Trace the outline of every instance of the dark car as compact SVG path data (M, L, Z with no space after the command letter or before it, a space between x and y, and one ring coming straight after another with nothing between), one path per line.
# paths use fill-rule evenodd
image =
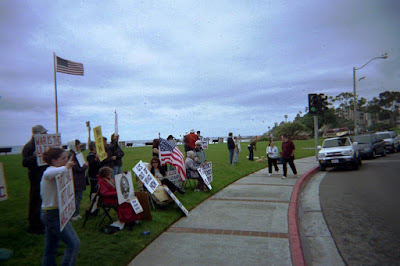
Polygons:
M391 152L393 152L400 151L400 137L396 132L392 131L386 131L382 132L378 132L374 133L377 134L380 138L384 140L386 149L386 151Z
M385 141L381 138L375 134L363 134L361 135L353 136L353 141L359 143L356 147L360 155L363 159L368 158L375 159L377 155L386 156L385 147Z

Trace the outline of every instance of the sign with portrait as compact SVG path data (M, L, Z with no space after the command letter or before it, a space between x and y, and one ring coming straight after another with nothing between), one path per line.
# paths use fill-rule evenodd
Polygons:
M75 204L74 185L72 175L72 169L67 172L63 173L56 176L56 180L58 200L59 213L60 227L60 233L63 229L73 215L76 208Z
M121 204L125 202L129 202L131 198L135 197L134 194L134 190L131 171L115 175L115 183L117 194L118 200L118 204Z
M151 173L150 171L142 161L139 161L132 169L139 179L145 186L148 191L152 194L153 194L156 189L159 185L159 183L156 179Z
M163 186L165 190L168 194L174 201L178 206L185 214L187 217L189 213L187 210L182 204L179 200L170 190L167 186Z
M37 162L38 166L46 165L46 162L44 162L43 157L43 153L47 151L48 149L53 148L61 148L62 144L61 143L61 135L59 134L34 134L34 140L36 149L35 152L37 152Z
M104 146L103 137L102 133L101 126L96 126L98 127L93 128L94 138L96 146L96 152L99 156L100 161L102 161L108 157L106 156L108 156Z
M8 195L6 182L3 168L3 164L4 163L0 162L0 201L3 201L8 199Z

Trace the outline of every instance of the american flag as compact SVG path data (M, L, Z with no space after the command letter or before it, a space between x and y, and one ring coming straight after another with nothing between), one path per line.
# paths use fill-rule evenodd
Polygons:
M57 60L56 71L62 73L73 75L84 75L84 70L83 65L82 63L78 63L71 61L63 59L57 56L56 59Z
M186 180L186 170L184 157L183 155L177 146L173 143L162 138L160 138L159 141L159 158L161 162L161 165L166 165L164 164L168 163L174 166L177 170L183 182L184 181Z

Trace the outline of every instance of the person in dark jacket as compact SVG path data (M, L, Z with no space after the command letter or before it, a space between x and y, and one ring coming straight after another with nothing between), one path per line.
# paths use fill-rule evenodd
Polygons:
M98 179L97 177L99 170L101 167L101 163L99 159L99 155L96 152L96 146L95 142L90 142L88 147L90 152L87 156L88 168L88 175L91 187L90 195L97 192L97 187L96 189Z
M113 152L110 145L107 145L107 138L105 137L103 137L103 141L104 149L105 150L107 154L107 158L101 161L101 165L102 167L107 166L113 169L114 165L114 160L116 159L116 155L114 158L113 153Z
M75 199L76 209L71 219L74 220L81 218L79 214L80 210L80 205L82 198L83 192L86 188L86 174L87 164L80 165L76 157L76 155L80 152L81 148L81 144L79 140L76 139L68 143L68 145L70 149L69 153L68 158L74 157L72 162L75 162L74 166L72 167L72 171L74 183Z
M41 220L41 205L42 203L40 193L40 185L42 176L48 165L38 166L37 161L37 154L33 134L47 134L47 130L41 125L37 125L32 128L32 137L30 141L23 146L22 155L23 160L22 163L23 166L28 168L28 176L30 184L29 206L28 211L28 220L29 224L28 231L29 233L40 234L44 234L44 226Z
M112 151L113 157L115 156L115 159L113 159L113 178L116 174L121 174L122 172L122 158L124 155L124 153L121 148L118 144L119 139L119 135L112 134L111 137L111 142L109 146L109 149Z
M252 161L254 160L254 155L253 150L256 151L256 144L259 139L259 136L257 136L249 143L248 147L249 153L249 160Z
M235 147L235 145L234 141L232 137L233 137L233 133L231 131L228 135L227 144L229 152L229 162L232 166L233 162L233 155Z

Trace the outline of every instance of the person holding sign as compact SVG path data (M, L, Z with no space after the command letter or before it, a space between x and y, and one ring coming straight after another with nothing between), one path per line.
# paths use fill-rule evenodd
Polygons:
M205 185L203 180L200 176L197 170L198 166L197 168L195 161L195 153L192 151L188 151L187 153L187 157L185 163L186 165L186 169L188 174L188 178L195 179L199 180L195 190L193 191L199 191L203 190L204 185Z
M56 255L60 239L67 245L62 258L61 265L75 265L80 245L80 241L69 220L62 231L60 230L59 206L56 181L56 177L69 171L73 167L74 163L73 158L68 159L68 155L63 149L57 148L51 148L43 154L45 162L47 162L50 166L44 171L41 183L42 211L42 220L45 226L45 246L42 259L42 265L56 265Z
M41 125L37 125L32 128L32 137L30 141L23 146L22 155L23 160L22 162L23 166L28 168L28 176L30 184L29 208L28 215L28 219L29 223L28 232L36 234L44 234L44 226L41 221L40 217L42 201L40 195L40 184L43 173L49 165L38 166L37 159L37 153L33 134L47 134L47 130Z
M195 162L197 167L199 167L204 163L206 162L206 155L203 149L202 148L202 144L201 140L197 140L195 143L195 149L193 150L195 154Z
M81 148L81 142L76 139L68 143L68 145L70 149L69 154L69 158L73 158L73 160L75 163L72 169L73 177L74 181L75 199L76 209L74 214L72 218L70 219L75 220L77 220L82 217L79 215L80 209L80 204L82 199L83 191L86 190L86 171L87 167L88 167L86 163L80 164L75 156L80 152Z
M132 205L127 202L121 203L123 204L118 205L118 200L116 186L114 177L112 178L113 169L109 167L103 167L99 169L98 180L99 190L103 203L108 204L113 204L118 206L117 209L118 218L121 223L131 224L138 220L142 219L143 213L136 214L133 209Z
M162 185L166 185L173 193L176 191L177 191L181 194L185 194L185 191L178 187L176 185L166 178L165 179L166 173L166 172L164 168L162 167L160 167L160 161L158 157L153 157L151 161L151 167L150 171L153 175L154 177L160 181Z

